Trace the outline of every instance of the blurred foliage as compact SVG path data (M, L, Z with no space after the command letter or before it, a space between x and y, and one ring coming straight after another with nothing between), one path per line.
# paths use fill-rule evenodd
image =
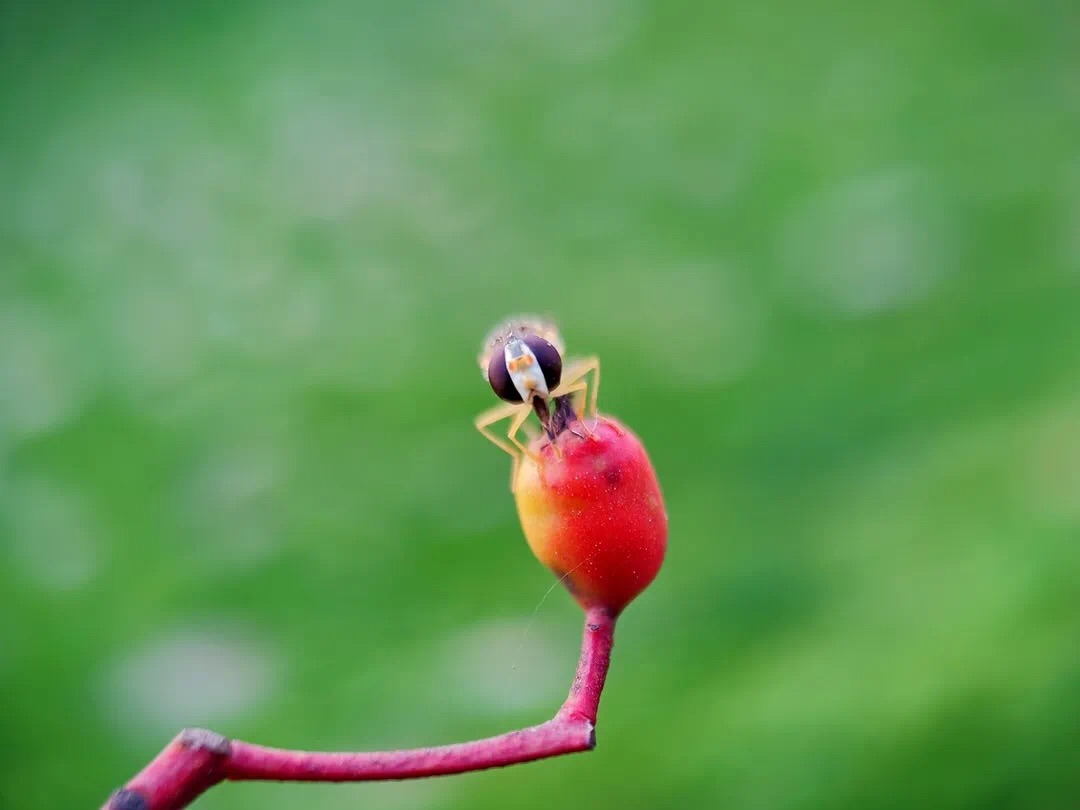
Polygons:
M472 431L472 416L493 402L473 362L482 334L515 310L556 314L571 348L604 358L601 407L622 417L648 442L666 491L672 526L669 560L657 583L624 616L595 754L489 773L396 786L221 786L200 807L244 808L1067 808L1080 792L1080 118L1075 3L693 3L669 2L135 3L4 3L0 18L0 804L6 808L94 807L186 724L282 746L350 748L424 745L489 734L547 718L564 695L577 654L578 612L526 550L506 488L508 459Z

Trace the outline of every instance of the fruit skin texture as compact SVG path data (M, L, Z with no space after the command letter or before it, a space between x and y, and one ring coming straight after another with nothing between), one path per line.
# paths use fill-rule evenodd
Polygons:
M666 551L668 523L663 498L653 466L640 440L617 420L604 415L584 423L592 435L588 436L581 423L573 423L552 441L543 436L530 447L543 459L539 463L528 456L523 460L516 483L515 498L525 536L535 556L562 580L582 608L604 607L616 615L657 577Z

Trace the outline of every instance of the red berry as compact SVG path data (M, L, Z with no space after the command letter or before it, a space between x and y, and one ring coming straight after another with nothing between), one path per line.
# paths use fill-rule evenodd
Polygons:
M535 441L531 448L541 459L524 458L516 481L515 498L526 538L536 557L559 577L583 607L601 606L618 613L654 580L664 559L667 537L667 516L660 488L652 464L640 440L618 421L602 415L598 420L572 424L553 440L543 437Z

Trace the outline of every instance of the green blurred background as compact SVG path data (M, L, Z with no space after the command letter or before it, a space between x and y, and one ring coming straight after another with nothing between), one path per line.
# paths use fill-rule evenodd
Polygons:
M541 311L558 317L570 349L603 357L602 408L628 421L649 446L669 502L671 551L658 581L624 616L594 754L499 771L395 786L222 785L200 802L202 808L824 808L1076 808L1080 784L1080 15L1071 2L841 3L504 2L392 3L111 3L5 3L0 14L0 806L14 810L95 807L185 724L281 746L362 749L446 743L545 720L564 697L578 653L580 612L527 552L507 489L508 458L473 431L472 416L495 402L473 362L483 334L507 313Z

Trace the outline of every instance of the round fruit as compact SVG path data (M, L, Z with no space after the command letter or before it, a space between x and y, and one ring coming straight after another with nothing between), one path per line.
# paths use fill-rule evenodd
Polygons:
M666 552L667 516L660 488L652 465L640 440L617 420L603 416L594 421L572 423L553 440L543 436L530 447L540 459L524 458L515 485L515 499L526 538L536 557L557 575L582 607L600 606L617 614L656 578Z

